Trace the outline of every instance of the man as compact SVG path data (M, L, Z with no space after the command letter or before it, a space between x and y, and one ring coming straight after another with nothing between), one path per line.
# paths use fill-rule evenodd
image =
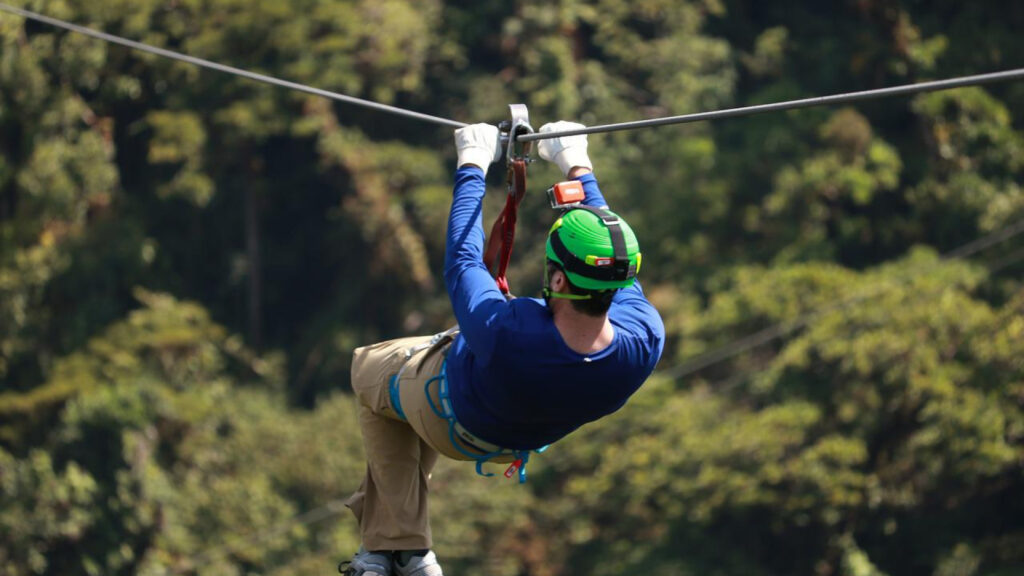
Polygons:
M634 279L642 262L636 237L627 224L609 211L593 174L585 135L542 140L537 148L541 158L556 163L564 174L583 183L586 208L569 209L555 223L548 235L544 298L505 298L482 262L484 239L481 217L487 168L501 157L498 129L491 125L477 124L455 131L458 166L448 227L444 276L459 328L435 336L399 339L357 349L353 358L352 385L361 403L360 421L368 465L363 484L347 503L359 521L363 545L351 562L343 564L345 574L368 576L443 576L432 548L427 506L427 482L439 453L455 459L502 462L525 459L529 453L562 438L580 426L617 410L652 372L662 353L664 324ZM563 131L582 125L560 122L543 126L540 132Z

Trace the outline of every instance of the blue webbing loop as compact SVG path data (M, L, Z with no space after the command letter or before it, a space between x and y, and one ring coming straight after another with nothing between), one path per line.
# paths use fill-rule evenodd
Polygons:
M519 469L519 483L522 484L526 482L527 476L526 467L529 460L530 452L529 450L525 451L517 451L516 456L521 462Z
M442 419L449 420L448 415L436 406L430 394L430 386L436 381L440 381L446 378L446 360L444 360L439 371L438 375L427 380L424 387L425 394L429 405L435 414ZM450 395L442 386L439 390L439 399L443 404L445 399L449 399Z
M519 483L526 483L526 465L529 459L530 450L520 450L512 451L500 449L496 451L480 454L472 453L461 446L457 439L455 428L456 420L447 385L446 364L446 359L442 364L438 375L427 380L424 386L424 390L429 406L437 416L448 421L450 442L455 449L463 455L475 461L477 474L486 477L494 476L494 474L484 472L481 466L496 457L511 454L519 461ZM433 382L440 382L438 393L440 408L434 401L430 393ZM549 447L545 446L535 451L539 454Z
M492 477L495 475L494 473L484 472L482 467L486 460L481 459L476 461L475 468L476 473L481 476L486 477Z
M407 419L402 408L400 399L398 374L394 374L389 380L389 392L392 408L403 421L407 421Z

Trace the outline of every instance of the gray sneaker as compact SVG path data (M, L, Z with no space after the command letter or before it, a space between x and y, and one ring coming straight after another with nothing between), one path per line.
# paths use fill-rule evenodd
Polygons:
M378 554L367 551L361 546L356 554L351 561L341 563L338 568L339 572L345 576L393 576L393 563L390 554Z
M433 551L429 551L425 556L416 556L411 559L408 565L403 566L396 562L394 566L396 576L444 576Z

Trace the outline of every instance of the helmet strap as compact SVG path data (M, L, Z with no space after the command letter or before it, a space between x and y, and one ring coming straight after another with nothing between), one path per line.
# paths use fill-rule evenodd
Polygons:
M542 293L545 300L556 298L568 300L588 300L593 297L589 294L583 295L560 292L553 292L550 288L550 275L548 266L545 266L544 279Z
M619 282L631 279L636 276L638 259L636 264L631 263L627 251L621 220L615 215L606 209L581 204L572 207L567 211L578 210L586 210L599 218L608 230L613 249L613 255L610 266L595 267L571 252L561 239L560 230L554 227L549 234L549 240L552 248L561 262L563 269L594 280L609 282Z
M548 288L544 288L542 292L545 299L554 298L569 300L587 300L592 299L592 295L582 295L567 293L553 292Z

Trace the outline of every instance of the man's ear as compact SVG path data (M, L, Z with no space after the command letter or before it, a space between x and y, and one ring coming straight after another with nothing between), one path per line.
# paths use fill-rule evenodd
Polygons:
M567 277L564 272L560 270L555 270L551 273L550 280L550 288L553 292L557 292L561 293L567 291L568 285Z

